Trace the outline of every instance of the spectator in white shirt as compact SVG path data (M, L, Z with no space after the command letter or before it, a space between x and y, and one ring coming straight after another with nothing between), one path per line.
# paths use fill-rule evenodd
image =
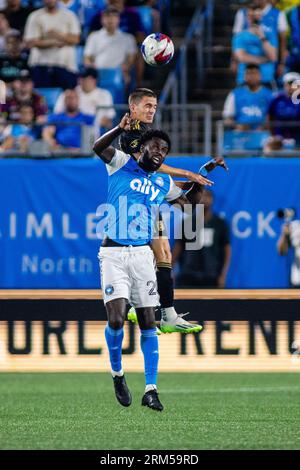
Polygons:
M64 89L75 87L77 82L76 44L78 44L80 39L80 27L78 19L74 13L64 8L59 8L57 0L44 0L45 7L37 10L30 14L26 23L24 36L27 46L30 50L29 64L32 68L32 75L36 87L60 87Z
M137 54L137 48L135 38L130 34L122 32L119 28L120 18L120 14L115 8L109 7L102 14L101 21L103 26L101 30L91 33L88 38L84 51L84 63L86 67L93 67L97 69L106 68L113 68L122 67L123 70L125 83L129 84L130 78L130 70L135 61Z
M79 98L79 108L81 112L87 115L91 115L96 116L95 124L101 127L108 128L112 128L112 121L116 114L113 105L113 101L111 93L107 90L97 87L97 82L98 74L96 70L91 68L86 69L80 74L79 83L76 88ZM54 113L61 113L65 112L65 93L62 93L55 104ZM99 106L110 106L110 108L97 110Z

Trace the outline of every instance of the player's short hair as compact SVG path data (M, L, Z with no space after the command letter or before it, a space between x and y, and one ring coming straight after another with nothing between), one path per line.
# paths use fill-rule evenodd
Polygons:
M247 63L245 69L246 71L251 70L258 70L259 72L260 68L257 64L252 63L248 63L248 65Z
M129 104L135 103L136 104L140 102L145 96L148 97L156 98L157 100L157 96L155 92L150 89L146 88L138 88L136 89L130 93L129 98L128 100Z
M170 152L171 148L171 142L168 134L165 132L161 130L156 129L152 129L143 133L141 138L140 143L141 146L153 138L158 138L164 140L168 145L168 153Z

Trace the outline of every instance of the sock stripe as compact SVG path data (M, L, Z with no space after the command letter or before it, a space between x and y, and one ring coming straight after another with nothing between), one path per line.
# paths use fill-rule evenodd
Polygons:
M167 268L171 270L172 270L172 264L167 262L157 262L157 264L156 264L158 269L161 268Z
M123 332L123 327L117 330L113 329L108 325L110 324L107 324L106 329L108 333L112 336L118 336L122 334Z
M141 335L145 337L150 337L157 336L156 328L152 329L146 330L139 330L141 331Z

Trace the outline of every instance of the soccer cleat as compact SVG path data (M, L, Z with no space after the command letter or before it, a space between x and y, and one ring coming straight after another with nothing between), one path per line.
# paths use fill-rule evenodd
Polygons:
M124 374L123 376L117 376L113 377L113 378L115 393L117 399L122 406L127 407L131 405L132 401L132 397L127 385Z
M176 318L175 319L171 321L167 321L162 319L160 323L160 329L162 333L172 333L176 332L188 334L186 333L196 333L202 331L203 327L201 325L195 324L190 323L183 319L182 317L188 314L190 312L188 312L184 314L178 314Z
M134 308L132 307L131 307L127 315L127 319L133 323L138 325L138 321L136 312ZM156 326L156 331L157 335L161 335L161 330L157 327Z
M146 406L157 411L163 411L164 408L158 397L158 395L157 390L150 390L143 395L142 400L142 406Z

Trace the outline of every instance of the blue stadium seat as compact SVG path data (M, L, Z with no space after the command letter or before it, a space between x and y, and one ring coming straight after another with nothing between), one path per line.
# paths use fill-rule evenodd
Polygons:
M35 90L44 97L48 105L49 111L52 112L56 102L59 96L62 92L63 90L60 88L36 88Z
M83 65L83 60L84 46L80 45L79 45L77 46L76 47L76 56L77 66L79 70Z
M125 88L122 69L120 67L113 69L108 69L104 68L98 70L98 86L106 89L111 92L113 98L113 102L116 104L124 103L125 97Z
M243 150L249 151L262 150L263 147L266 140L271 134L267 131L247 131L225 130L224 135L223 148L224 152Z
M145 6L141 6L137 8L143 27L146 34L147 35L151 34L153 31L153 21L151 7Z

